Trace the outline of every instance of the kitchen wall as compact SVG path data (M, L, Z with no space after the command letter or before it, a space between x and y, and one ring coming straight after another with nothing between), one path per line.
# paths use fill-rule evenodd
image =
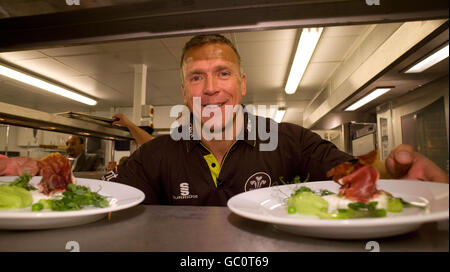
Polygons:
M432 160L448 173L449 169L448 151L449 141L449 76L446 77L419 88L393 101L392 102L392 121L393 141L392 145L395 146L404 143L403 139L418 141L416 146L424 148L423 152ZM402 128L402 117L414 113L427 107L442 98L444 102L445 122L433 119L434 118L425 120L425 126L419 122L414 121L416 128L416 135L403 135Z
M447 144L449 141L449 78L448 76L419 88L393 101L392 111L393 123L394 145L402 144L401 117L408 114L415 112L429 105L442 97L444 97L446 122Z

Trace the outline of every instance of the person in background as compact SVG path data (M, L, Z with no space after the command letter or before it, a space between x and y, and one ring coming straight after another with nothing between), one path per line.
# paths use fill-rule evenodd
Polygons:
M67 154L71 160L70 160L73 172L96 171L101 170L102 166L102 162L100 157L96 154L86 154L84 150L85 150L85 142L83 138L75 135L70 135L66 142L66 150Z
M138 147L147 142L153 139L152 135L129 120L125 115L121 114L115 114L114 116L113 114L113 119L117 119L111 124L121 126L128 128L135 141L138 146Z

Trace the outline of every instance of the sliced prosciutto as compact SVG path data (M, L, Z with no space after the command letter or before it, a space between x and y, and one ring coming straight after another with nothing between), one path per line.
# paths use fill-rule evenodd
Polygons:
M366 203L375 197L380 192L377 188L377 182L379 178L379 173L377 169L372 166L378 160L378 154L377 149L367 154L357 157L357 160L350 162L345 162L328 171L327 175L334 178L332 179L341 185L339 192L340 194L353 201L362 202Z
M73 183L72 170L68 159L64 156L59 153L53 153L37 161L40 169L40 174L42 178L38 186L39 191L44 194L48 195L53 192L61 192L65 191L68 184Z
M364 166L346 176L338 180L338 182L341 186L339 193L345 196L346 198L354 201L367 203L371 199L378 193L377 186L377 181L379 177L379 173L374 167L370 166Z

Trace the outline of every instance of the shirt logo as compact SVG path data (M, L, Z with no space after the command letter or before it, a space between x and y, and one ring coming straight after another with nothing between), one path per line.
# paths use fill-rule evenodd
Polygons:
M271 179L269 175L267 173L263 172L258 172L249 177L245 184L245 191L249 191L251 190L263 188L272 186L271 185Z
M180 184L180 195L176 196L172 195L173 199L177 200L182 199L189 199L198 198L198 195L191 195L189 189L189 183L185 182L181 183Z

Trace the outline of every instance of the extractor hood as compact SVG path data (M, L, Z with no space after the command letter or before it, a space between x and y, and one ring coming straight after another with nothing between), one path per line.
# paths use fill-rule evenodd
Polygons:
M102 124L98 122L92 122L87 119L81 120L31 109L0 102L0 123L51 131L84 136L101 138L107 140L126 140L133 139L130 133L122 128L116 127L108 123Z

